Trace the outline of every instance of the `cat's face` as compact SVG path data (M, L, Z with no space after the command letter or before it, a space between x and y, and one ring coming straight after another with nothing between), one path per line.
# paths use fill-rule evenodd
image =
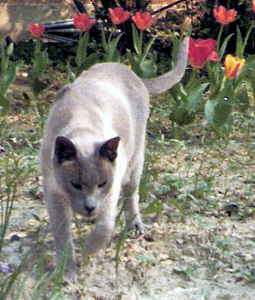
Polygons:
M64 137L59 137L56 139L55 148L54 167L58 182L62 185L63 189L68 193L73 211L82 215L90 217L96 216L100 204L104 202L112 187L115 173L115 161L117 157L117 149L120 138L116 137L103 143L95 148L94 152L88 156L84 156L70 140Z

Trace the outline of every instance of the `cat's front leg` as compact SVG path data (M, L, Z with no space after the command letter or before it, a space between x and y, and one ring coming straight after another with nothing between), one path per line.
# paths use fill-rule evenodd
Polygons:
M94 228L90 233L86 239L84 249L84 253L83 251L85 257L89 256L97 252L104 247L106 243L110 240L115 227L115 223L117 207L119 192L115 191L108 196L107 199L104 199L102 204L98 208L96 224Z
M139 210L139 199L138 188L135 189L127 194L126 193L125 204L124 202L125 216L126 224L128 225L128 229L131 230L133 229L140 234L144 234L144 227L141 218Z
M141 155L136 167L131 174L130 179L130 181L123 186L124 207L126 223L128 225L128 229L131 230L133 229L140 234L144 234L144 227L141 218L139 207L139 185L142 172L143 164L143 159L144 159L143 155Z
M49 212L51 229L53 234L56 250L56 258L57 266L62 263L66 264L64 272L64 279L71 282L75 282L77 279L77 268L76 264L75 259L74 247L71 235L71 211L70 206L67 199L60 194L54 193L46 193L46 201L48 212Z

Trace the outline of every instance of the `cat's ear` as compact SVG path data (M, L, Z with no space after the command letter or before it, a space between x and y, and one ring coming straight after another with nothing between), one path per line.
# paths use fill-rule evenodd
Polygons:
M55 150L54 152L55 156L57 159L58 164L62 164L64 161L68 160L72 160L77 158L77 150L74 144L68 138L61 136L60 136L56 138L55 145Z
M110 139L103 143L103 144L100 148L99 152L101 157L106 158L110 161L113 162L117 157L117 151L120 139L118 136L111 139Z

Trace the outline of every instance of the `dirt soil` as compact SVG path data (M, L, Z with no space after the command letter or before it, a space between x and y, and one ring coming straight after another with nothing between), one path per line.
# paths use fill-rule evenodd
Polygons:
M254 196L255 182L254 177L255 165L254 160L255 152L254 145L255 137L254 133L241 135L233 134L228 141L220 141L207 145L192 139L181 142L171 141L165 142L163 152L155 165L151 166L159 171L158 182L151 183L155 189L163 184L165 176L170 176L176 180L170 190L158 196L154 193L149 194L148 202L140 204L143 209L158 198L161 202L163 210L143 217L146 233L139 237L127 237L122 249L117 272L116 267L116 244L120 236L120 225L116 230L112 240L108 247L86 262L82 260L81 249L86 233L94 225L78 219L73 227L79 270L79 278L76 284L65 285L62 290L65 299L108 300L120 299L125 300L216 300L255 300L255 247ZM52 238L48 225L48 218L40 189L35 196L28 199L25 191L20 191L19 198L15 203L8 233L0 262L8 263L12 267L17 266L26 253L31 253L36 257L43 256L44 270L49 270L54 264L54 250ZM33 289L36 283L33 264L40 263L34 261L26 272L25 290ZM200 196L194 194L194 185L200 186ZM47 299L47 291L42 291L41 299ZM39 186L38 178L33 178L34 182Z
M100 300L121 299L125 300L150 299L181 300L196 299L219 299L232 300L237 299L250 300L254 299L255 252L255 225L254 218L248 217L239 221L235 212L214 210L203 216L196 214L187 216L181 221L176 219L171 221L164 215L158 218L143 217L146 228L146 234L137 238L127 238L120 257L118 273L118 278L116 278L116 263L114 259L116 254L116 242L119 235L117 231L109 247L84 264L81 258L81 248L77 247L79 267L79 279L77 284L64 287L65 299L95 299ZM21 239L6 243L1 260L14 265L19 263L23 254L30 251L34 247L38 250L38 242L43 237L38 236L38 222L34 219L33 214L47 220L46 207L41 201L31 200L27 203L21 200L16 202L8 238L16 235ZM207 197L222 203L222 207L231 200L238 204L234 209L242 209L243 184L246 189L245 178L235 172L227 173L223 161L216 171L219 175L216 186ZM41 236L45 235L44 246L50 258L47 264L53 264L53 248L51 236L47 227L42 230ZM176 165L176 172L180 172L182 162L185 168L186 162L179 159L188 155L187 148L174 159L172 158L168 168L173 170ZM93 225L85 224L80 224L84 233ZM235 143L230 145L233 151L237 148ZM31 287L35 284L34 280L31 276ZM223 196L228 189L228 197ZM204 163L205 169L210 160ZM194 171L191 166L190 175ZM199 158L199 152L195 157ZM193 167L197 167L196 162Z

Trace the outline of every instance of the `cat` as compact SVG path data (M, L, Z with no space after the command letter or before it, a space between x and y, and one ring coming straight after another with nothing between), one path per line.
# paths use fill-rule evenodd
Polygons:
M62 257L64 250L67 255L67 261L65 271L65 278L70 281L76 281L77 268L75 262L74 247L71 235L72 210L77 213L87 217L92 217L96 219L96 223L85 241L84 250L85 257L95 253L105 245L111 236L115 226L115 220L118 200L121 192L126 199L124 207L126 221L142 235L144 230L139 211L139 195L138 190L143 168L147 118L149 114L149 95L161 93L169 89L182 78L186 68L187 58L188 38L184 38L178 50L177 61L173 70L163 75L153 79L140 79L125 65L118 63L105 63L97 64L81 74L73 83L62 88L56 96L51 108L44 132L41 148L40 161L43 178L44 195L56 248L57 262Z

